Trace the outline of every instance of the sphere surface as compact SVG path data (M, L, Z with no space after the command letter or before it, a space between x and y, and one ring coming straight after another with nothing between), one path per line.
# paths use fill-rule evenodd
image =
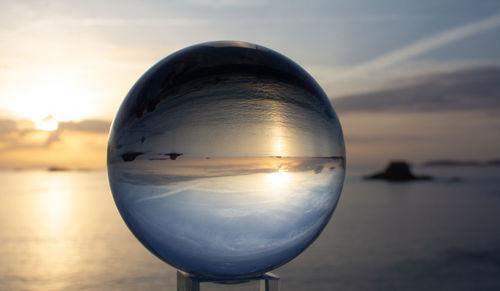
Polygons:
M326 225L336 206L344 179L345 151L341 126L326 95L310 75L289 59L269 49L248 43L227 41L199 44L179 51L162 60L143 75L129 92L114 120L108 143L108 175L114 199L122 217L130 229L146 248L164 261L181 270L202 276L224 278L242 278L261 274L288 262L312 243Z

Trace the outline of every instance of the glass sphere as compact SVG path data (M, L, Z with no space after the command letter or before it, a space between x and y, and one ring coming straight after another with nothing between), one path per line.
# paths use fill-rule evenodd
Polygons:
M343 136L339 121L326 95L312 77L291 60L269 49L249 43L224 41L199 44L183 49L163 59L144 74L128 93L114 120L109 138L107 160L109 181L117 208L127 225L140 242L156 256L180 270L201 276L219 278L243 278L262 274L293 259L316 239L331 217L339 198L344 178L345 152Z

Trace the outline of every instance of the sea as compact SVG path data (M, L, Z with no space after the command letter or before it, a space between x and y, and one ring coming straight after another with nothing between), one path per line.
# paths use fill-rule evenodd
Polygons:
M414 167L415 173L433 175L435 180L398 183L366 180L362 177L378 169L374 167L352 167L348 165L346 178L340 200L332 218L318 239L298 257L272 272L280 277L281 290L500 290L500 167L488 166L446 167ZM176 270L149 253L129 231L118 213L110 191L106 171L69 171L51 172L39 170L0 170L0 290L176 290ZM201 290L259 290L249 282L241 285L206 284Z

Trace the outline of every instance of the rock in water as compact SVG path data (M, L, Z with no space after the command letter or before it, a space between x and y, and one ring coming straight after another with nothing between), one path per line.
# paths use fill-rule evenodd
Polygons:
M365 177L365 179L378 179L390 181L399 181L403 182L415 180L428 180L433 178L427 175L419 176L414 175L411 171L410 167L408 163L404 161L392 161L383 172L376 173Z

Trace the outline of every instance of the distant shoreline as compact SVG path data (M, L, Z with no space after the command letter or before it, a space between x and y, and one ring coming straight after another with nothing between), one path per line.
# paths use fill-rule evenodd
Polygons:
M423 163L422 162L422 166L431 167L444 167L442 166L451 167L459 167L482 166L500 166L500 159L493 159L485 161L471 160L457 160L447 159L444 159L440 160L430 160Z

